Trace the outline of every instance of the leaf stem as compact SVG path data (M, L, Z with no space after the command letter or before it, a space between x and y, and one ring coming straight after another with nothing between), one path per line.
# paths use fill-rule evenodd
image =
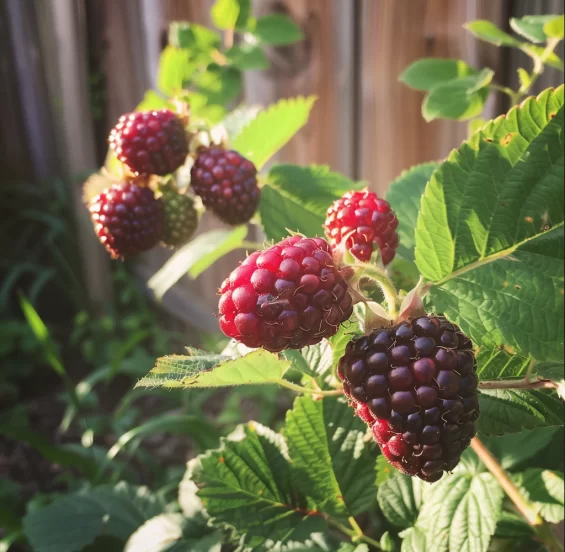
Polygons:
M380 544L376 541L370 537L364 535L361 529L353 518L349 517L348 521L357 528L351 529L343 525L336 520L330 517L326 517L329 524L348 536L355 542L364 542L374 547L378 550L381 550ZM353 519L354 525L351 521Z
M315 395L320 396L338 396L343 394L343 391L340 389L326 391L307 388L297 384L292 383L287 380L282 379L277 382L282 386L295 391L299 393L303 393Z
M556 389L559 387L558 383L552 380L546 379L542 379L535 381L531 381L528 379L524 378L522 379L496 380L489 380L480 382L478 386L481 389L487 390L496 389Z
M260 250L264 248L264 244L257 242L244 240L239 244L237 248Z
M528 94L544 70L544 65L546 61L553 52L561 40L557 38L550 38L547 42L546 47L540 56L533 56L529 51L524 52L533 57L534 58L534 67L529 80L530 81L523 84L516 93L517 98L516 103L524 96Z
M502 92L510 97L510 101L512 105L517 104L520 98L519 93L508 87L494 83L491 83L489 86L490 89Z
M521 514L531 526L541 526L544 522L534 509L532 505L525 500L516 486L510 479L497 460L485 446L479 438L475 436L471 442L471 447L490 472L496 479Z

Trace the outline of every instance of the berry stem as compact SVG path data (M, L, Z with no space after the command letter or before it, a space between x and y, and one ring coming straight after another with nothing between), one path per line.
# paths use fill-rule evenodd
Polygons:
M360 527L359 527L355 521L356 529L350 529L329 516L327 520L329 524L348 536L355 542L364 542L370 545L378 550L381 550L380 543L376 541L368 536L364 535ZM350 523L353 518L349 518Z
M377 283L382 291L388 306L388 312L391 318L396 318L398 311L398 295L394 285L384 270L372 265L366 264L355 264L352 268L356 271L350 283L358 284L363 279L367 279Z
M303 393L315 395L320 396L338 396L343 394L343 390L339 389L327 391L320 390L307 388L300 385L294 384L286 380L282 379L277 382L282 386L295 391L299 393Z
M238 247L239 249L244 248L242 249L257 250L261 250L265 247L264 244L257 242L243 240Z
M557 382L548 379L533 381L525 378L523 379L501 380L489 380L480 382L478 386L479 388L484 390L495 389L557 389L559 386Z
M511 480L501 466L497 460L485 446L479 438L475 436L471 442L471 447L483 463L496 479L518 510L530 525L535 526L539 526L544 523L542 519L533 508L522 496L519 490Z

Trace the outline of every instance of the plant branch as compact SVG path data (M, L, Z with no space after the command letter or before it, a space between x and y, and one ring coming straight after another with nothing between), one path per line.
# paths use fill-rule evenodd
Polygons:
M547 379L542 379L535 381L531 381L525 378L524 379L500 380L489 380L480 382L478 386L481 389L487 390L492 389L527 389L531 390L536 389L557 389L559 386L557 382Z
M496 479L521 514L531 526L541 526L544 522L534 509L532 505L525 500L516 486L510 479L497 460L476 435L471 442L471 447L490 472Z
M518 101L524 96L528 94L533 87L537 80L544 70L544 65L546 61L554 51L561 39L556 38L550 38L547 42L546 47L540 56L532 56L532 54L526 50L525 53L533 57L534 61L534 66L529 82L524 83L516 93L517 101Z
M320 396L338 396L343 394L343 390L339 389L327 391L313 389L307 388L297 384L292 383L287 380L282 379L277 382L282 386L297 392Z
M380 544L376 541L368 536L364 535L361 529L358 525L354 519L354 523L351 522L352 518L351 517L347 520L356 528L351 529L343 525L334 519L330 517L326 517L329 524L337 529L351 538L353 542L364 542L374 547L378 550L381 550Z
M240 248L247 249L260 250L264 248L264 244L257 242L244 240L239 244L237 248L240 249Z
M517 104L520 98L519 93L508 87L494 83L490 83L489 88L493 90L499 91L509 96L512 105Z
M398 295L394 285L384 270L372 265L366 264L356 264L351 267L356 271L356 273L350 282L358 284L363 279L367 279L373 282L376 282L380 288L384 296L388 306L389 315L394 319L398 313Z

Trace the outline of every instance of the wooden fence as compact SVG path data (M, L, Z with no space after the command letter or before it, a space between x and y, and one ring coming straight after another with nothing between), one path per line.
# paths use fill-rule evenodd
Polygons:
M309 123L277 156L276 160L301 164L322 163L353 178L366 180L375 191L383 194L392 180L412 164L443 158L466 137L466 124L445 121L425 122L420 113L422 95L397 82L399 73L411 62L423 56L460 57L476 67L488 66L496 70L498 83L511 82L521 56L479 42L461 28L465 21L483 18L505 27L511 14L564 12L560 0L254 0L257 16L276 11L288 13L304 30L305 40L293 46L268 50L272 66L268 71L246 73L243 102L266 105L282 97L315 94L319 97ZM9 0L0 1L0 41L8 53L0 56L0 74L6 86L0 93L3 127L0 131L0 144L8 143L23 168L23 176L45 177L54 174L69 175L96 168L96 145L121 114L130 110L140 101L146 89L154 87L157 65L169 21L186 20L209 25L209 9L214 0ZM217 285L239 256L233 253L194 282L182 281L165 296L164 306L182 320L208 330L217 328L213 315ZM80 204L80 186L74 188L89 291L95 303L108 298L108 260L93 235L85 210ZM88 86L94 69L105 81L104 117L93 124ZM163 249L145 254L138 263L139 276L146 281L170 255ZM503 110L504 99L493 95L485 109L485 117ZM563 76L549 72L537 83L540 88L559 81ZM205 215L202 230L220 225ZM14 145L11 128L25 129Z

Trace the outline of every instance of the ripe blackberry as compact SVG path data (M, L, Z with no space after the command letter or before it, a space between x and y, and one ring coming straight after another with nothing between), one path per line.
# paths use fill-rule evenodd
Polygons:
M173 172L183 164L188 154L188 145L184 125L180 117L166 108L157 111L135 112L121 116L116 126L111 130L108 141L118 159L124 163L136 174L146 174L165 175Z
M333 262L329 245L323 238L305 238L294 235L263 251L253 253L224 281L220 289L221 297L219 303L220 327L225 334L251 347L262 347L270 351L278 352L286 348L297 349L320 342L322 338L332 336L337 332L339 325L350 317L353 311L352 299L348 291L348 285Z
M379 249L383 265L389 264L394 258L399 242L399 238L396 229L398 225L398 221L388 202L380 198L376 194L365 189L361 191L350 191L331 205L327 212L327 217L325 223L325 230L333 250L338 247L345 238L345 246L359 261L368 262L376 245Z
M157 245L163 235L164 217L164 211L162 201L157 199L151 189L139 186L128 181L114 185L94 198L90 204L89 210L98 237L113 258L124 258L148 250Z
M257 171L253 163L235 151L225 150L217 146L201 150L191 170L191 184L196 194L200 196L205 207L210 210L223 221L231 225L243 224L249 220L255 212L259 201L260 191L257 185Z
M192 198L184 194L180 194L171 189L164 189L162 199L164 206L164 228L162 240L166 245L175 246L179 246L187 243L196 230L198 223L198 214L194 206L194 202Z
M339 361L338 374L343 383L344 392L350 398L358 415L370 425L382 452L390 463L405 473L418 476L425 481L432 482L439 480L444 471L451 471L458 464L461 454L475 434L475 422L479 415L477 388L476 362L471 342L456 325L449 323L444 317L424 316L388 329L375 330L371 335L358 338L348 343L345 354Z

